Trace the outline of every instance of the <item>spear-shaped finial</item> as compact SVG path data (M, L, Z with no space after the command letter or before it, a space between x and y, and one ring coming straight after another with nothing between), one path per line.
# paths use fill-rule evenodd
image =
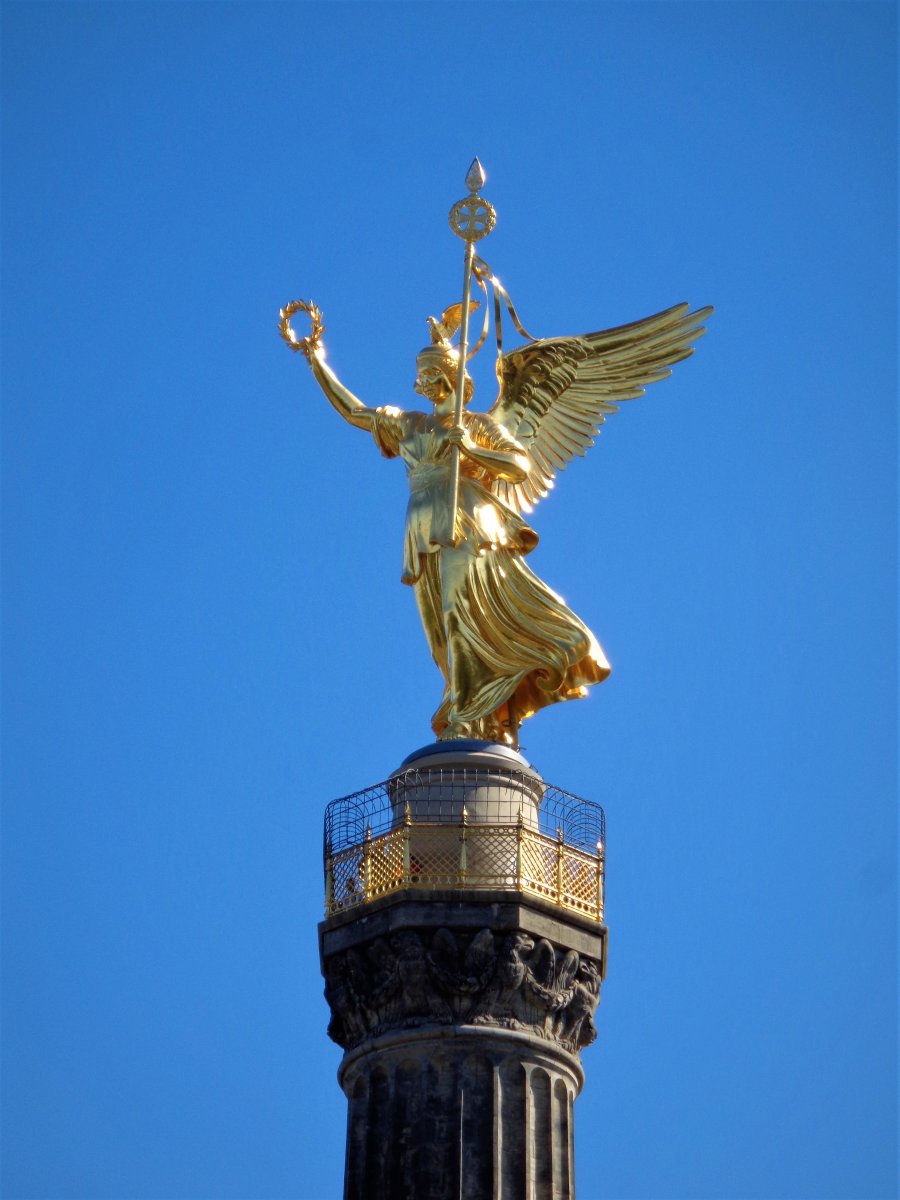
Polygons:
M477 193L485 183L487 176L479 160L476 155L472 162L465 178L465 183L472 194Z

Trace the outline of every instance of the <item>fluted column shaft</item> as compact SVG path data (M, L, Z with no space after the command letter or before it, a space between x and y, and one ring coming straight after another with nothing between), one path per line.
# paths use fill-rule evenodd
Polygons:
M572 1114L574 1100L581 1086L581 1071L572 1055L550 1053L534 1039L482 1029L456 1029L449 1038L424 1032L384 1039L382 1044L348 1057L341 1071L341 1081L349 1101L345 1200L413 1200L449 1197L462 1200L569 1200L574 1195Z

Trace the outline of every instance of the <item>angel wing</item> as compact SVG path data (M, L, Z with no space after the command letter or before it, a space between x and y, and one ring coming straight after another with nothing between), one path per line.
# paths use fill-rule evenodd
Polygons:
M713 311L710 306L691 313L686 302L655 315L616 328L580 336L537 340L503 355L498 366L500 393L489 414L521 443L530 461L530 472L522 483L496 482L497 495L518 511L529 511L553 486L556 472L589 449L607 415L616 412L618 403L644 395L645 386L670 376L671 366L693 354L693 343L706 332L702 323Z

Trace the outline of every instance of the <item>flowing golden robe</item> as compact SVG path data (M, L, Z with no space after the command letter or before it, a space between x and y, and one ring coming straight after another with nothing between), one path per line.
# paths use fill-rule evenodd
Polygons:
M406 465L410 489L404 545L402 582L413 586L431 653L445 680L444 696L431 722L437 736L463 736L516 743L519 722L550 703L585 696L587 685L603 681L611 669L596 639L574 613L526 565L523 557L537 545L538 537L521 516L492 493L492 474L461 453L460 463L459 517L463 540L452 548L453 515L450 511L449 424L430 414L387 407L377 409L372 434L386 457L400 456ZM470 439L483 448L514 453L522 451L516 442L486 414L464 412L464 424Z

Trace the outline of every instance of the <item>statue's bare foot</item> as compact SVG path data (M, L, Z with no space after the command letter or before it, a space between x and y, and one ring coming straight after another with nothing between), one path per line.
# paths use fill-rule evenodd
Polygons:
M461 722L451 722L438 737L438 741L449 740L465 739L472 736L468 726Z

